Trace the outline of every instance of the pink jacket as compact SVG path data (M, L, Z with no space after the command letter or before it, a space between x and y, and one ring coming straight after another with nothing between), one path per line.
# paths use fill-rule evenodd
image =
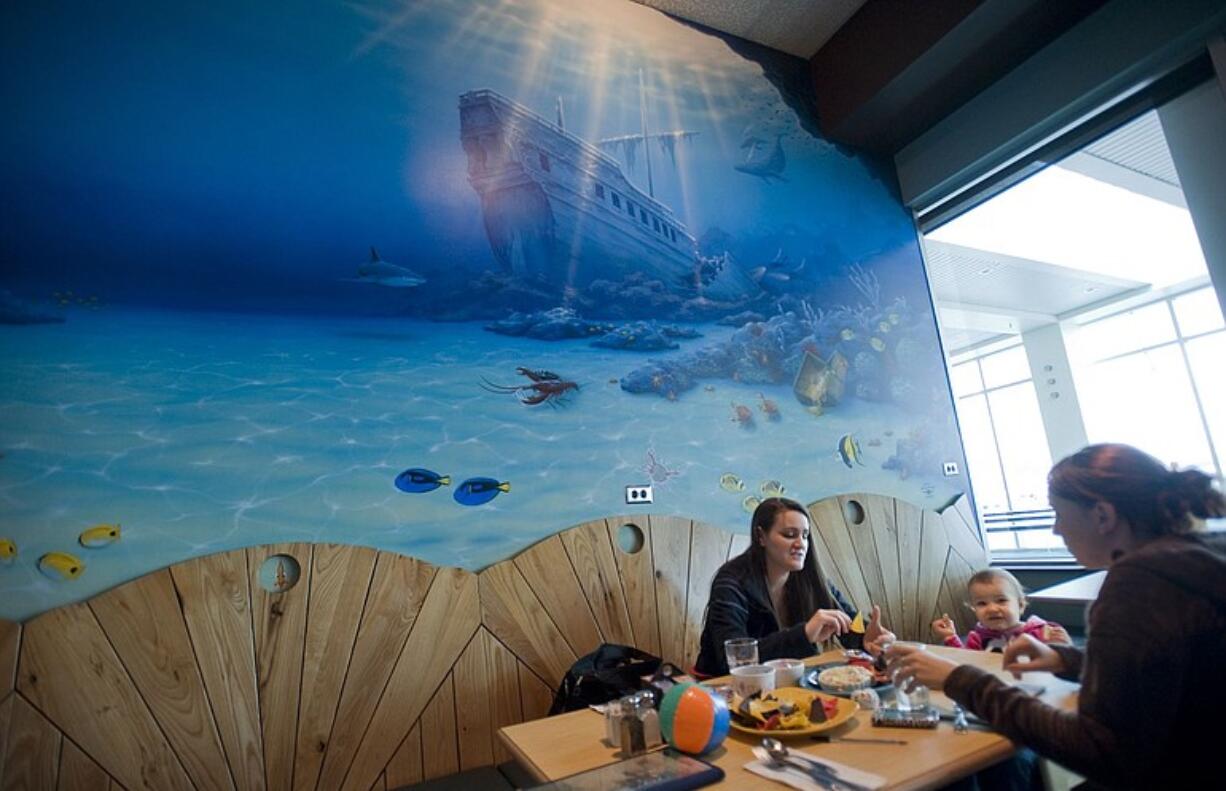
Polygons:
M1048 622L1036 615L1032 615L1028 619L1009 630L1001 631L995 630L978 623L967 636L965 643L955 634L944 641L945 646L975 650L1002 651L1011 639L1023 633L1030 635L1045 643L1044 632L1046 625L1059 626L1053 622Z

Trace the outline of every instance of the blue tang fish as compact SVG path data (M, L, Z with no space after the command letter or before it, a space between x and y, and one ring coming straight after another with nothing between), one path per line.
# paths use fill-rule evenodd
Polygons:
M451 480L449 475L442 475L423 468L410 468L399 474L395 480L395 487L406 493L422 493L432 491L444 485L450 485Z
M495 479L489 478L470 478L461 483L454 492L454 499L460 504L470 506L482 505L492 500L501 492L510 492L510 482L499 482Z

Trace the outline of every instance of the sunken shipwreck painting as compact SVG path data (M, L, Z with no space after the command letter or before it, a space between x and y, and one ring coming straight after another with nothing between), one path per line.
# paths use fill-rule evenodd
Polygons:
M941 475L942 461L963 462L914 229L886 165L821 139L803 61L710 33L626 0L439 1L338 4L289 15L268 4L128 4L121 12L84 3L36 4L12 11L4 61L6 103L0 345L0 617L20 619L190 557L267 542L320 541L362 544L476 570L580 521L635 511L681 515L740 531L760 498L782 493L808 501L848 491L882 492L938 509L963 492L964 479ZM626 505L627 485L652 484L653 505Z

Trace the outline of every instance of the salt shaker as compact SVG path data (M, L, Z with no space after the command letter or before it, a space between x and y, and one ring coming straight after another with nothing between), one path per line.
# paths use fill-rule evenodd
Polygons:
M645 692L640 696L644 704L641 708L641 718L643 723L645 747L651 749L663 743L658 711L653 707L654 697L650 692Z
M620 747L620 721L623 715L622 706L622 702L619 698L606 703L605 715L606 739L612 747Z
M619 721L619 745L623 756L628 757L639 755L647 752L643 720L640 713L641 701L637 693L622 699L622 715Z

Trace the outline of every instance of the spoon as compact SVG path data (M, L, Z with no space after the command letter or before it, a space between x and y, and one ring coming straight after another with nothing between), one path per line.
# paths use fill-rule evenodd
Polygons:
M784 765L801 770L820 785L828 787L833 791L844 789L848 791L870 791L867 787L839 778L837 769L806 755L800 758L793 758L787 747L779 739L764 737L761 744L777 765Z

